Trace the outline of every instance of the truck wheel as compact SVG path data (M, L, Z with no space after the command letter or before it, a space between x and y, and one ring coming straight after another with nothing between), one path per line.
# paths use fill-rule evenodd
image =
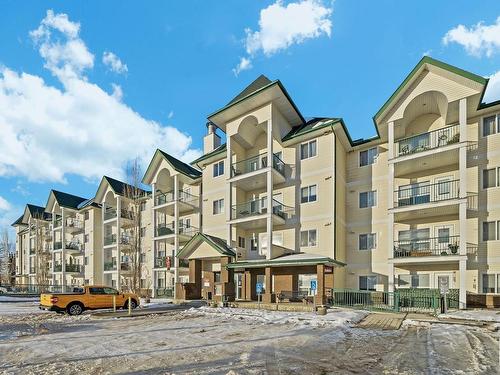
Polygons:
M68 306L66 310L69 315L78 315L82 314L83 310L84 310L82 305L78 303L73 303L69 305Z
M136 308L137 306L137 304L135 300L133 298L131 301L131 308L132 310ZM124 309L128 309L128 301L127 301L124 306Z

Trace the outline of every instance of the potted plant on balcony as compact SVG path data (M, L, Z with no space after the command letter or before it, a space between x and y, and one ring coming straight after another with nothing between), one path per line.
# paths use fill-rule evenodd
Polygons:
M452 254L457 254L459 246L457 243L453 243L455 244L449 244L448 247Z

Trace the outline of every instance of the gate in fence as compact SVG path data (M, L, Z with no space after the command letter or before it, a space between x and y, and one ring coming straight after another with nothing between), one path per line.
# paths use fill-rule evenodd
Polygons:
M399 312L420 312L438 314L441 310L442 299L438 289L400 289L393 292L356 290L352 289L341 289L335 288L330 290L328 297L328 301L332 306L347 307L368 310ZM451 289L446 297L449 309L456 309L459 307L458 294L458 289Z

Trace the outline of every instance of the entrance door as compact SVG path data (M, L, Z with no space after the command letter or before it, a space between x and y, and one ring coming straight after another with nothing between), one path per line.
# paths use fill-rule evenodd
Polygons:
M457 196L453 190L452 177L448 176L449 177L441 177L435 179L435 183L433 191L433 200L434 202L446 200L450 199Z
M453 289L455 287L453 283L453 278L451 273L436 273L435 276L435 283L434 288L438 289L441 284L447 282L449 289Z
M453 234L453 225L445 225L443 226L436 226L434 235L435 239L434 247L438 254L445 252L448 254L451 253L450 244L452 244Z
M243 278L243 274L241 273L235 273L234 275L234 279L236 294L235 299L237 300L242 299L243 295L243 282L242 284Z

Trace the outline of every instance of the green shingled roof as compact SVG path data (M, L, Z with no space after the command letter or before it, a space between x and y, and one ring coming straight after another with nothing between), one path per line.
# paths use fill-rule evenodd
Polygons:
M78 209L78 206L83 202L87 200L87 198L84 198L67 193L58 191L56 190L52 190L52 192L59 206L74 209Z
M21 215L15 222L10 225L13 226L19 225L23 224L25 224L27 223L23 223L22 218L23 220L24 215Z
M261 75L251 83L227 104L228 106L251 94L256 91L272 83L273 82L266 77L267 76Z
M170 155L159 149L157 151L161 153L161 154L172 166L176 171L194 179L199 177L202 175L201 171L200 171Z
M232 248L227 245L226 241L218 237L198 232L188 241L178 253L177 256L179 258L184 258L186 253L193 249L190 249L198 242L206 242L222 255L234 257L236 254Z
M146 190L139 188L133 187L133 186L107 176L103 176L116 194L124 196L126 193L127 186L131 189L138 189L138 190L141 195L145 195L148 193Z
M38 206L30 204L27 204L26 206L31 216L41 218L45 220L50 220L52 216L50 213L45 212L45 207Z
M226 153L226 143L224 143L212 151L206 154L205 154L191 162L191 164L195 164L199 162L207 159L215 155L222 153Z

